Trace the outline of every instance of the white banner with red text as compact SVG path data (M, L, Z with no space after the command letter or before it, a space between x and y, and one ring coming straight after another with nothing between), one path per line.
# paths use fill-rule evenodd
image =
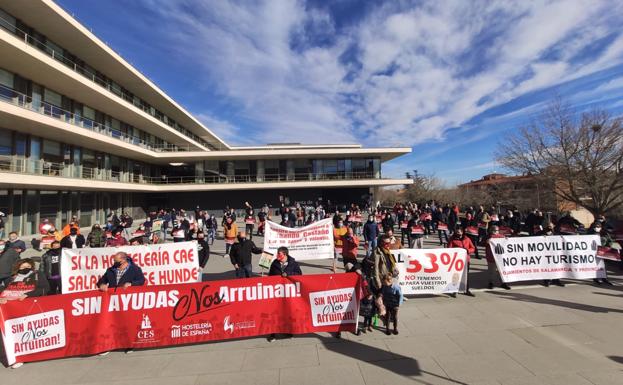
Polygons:
M148 285L159 285L200 282L202 277L197 250L197 241L147 245L97 248L67 249L62 250L61 267L62 290L64 294L98 289L96 283L109 267L113 265L113 256L120 251L126 252L136 265L141 267Z
M282 226L271 221L266 222L264 242L264 250L276 256L278 248L284 246L288 248L289 254L297 260L309 260L334 258L334 249L333 226L332 219L324 219L304 227L292 228Z
M278 333L296 334L345 331L356 331L359 316L360 282L359 274L296 276L284 278L277 276L174 285L130 287L126 289L85 292L25 299L0 305L0 329L8 363L36 361L92 354L119 349L138 348L149 348L250 337Z
M407 295L416 294L433 294L454 293L465 290L467 281L466 262L467 255L465 249L453 248L445 249L403 249L391 250L396 259L398 272L398 281L403 293Z
M600 239L598 235L556 235L552 236L519 237L509 238L493 238L489 240L489 246L494 256L496 264L503 282L568 278L573 279L582 279L605 278L606 274L603 259L597 256L597 251L600 244Z

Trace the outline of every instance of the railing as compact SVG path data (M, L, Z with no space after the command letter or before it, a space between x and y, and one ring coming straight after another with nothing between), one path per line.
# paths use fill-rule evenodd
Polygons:
M316 174L310 173L266 174L262 176L254 175L237 175L233 176L219 175L191 176L171 176L151 177L129 172L108 170L62 163L49 162L42 160L33 160L18 156L0 156L0 171L14 173L72 178L116 182L157 185L180 184L256 183L311 181L343 180L380 179L371 172L351 172Z
M55 50L55 47L41 41L24 31L20 29L4 18L0 17L0 27L24 40L24 42L36 48L45 53L74 71L102 87L155 118L187 137L194 140L204 146L211 149L216 150L227 149L220 143L213 143L204 140L194 133L178 124L173 120L169 118L165 119L165 115L157 110L140 99L122 89L119 85L108 79L101 77L93 70L77 63L70 58Z
M46 102L39 100L33 100L33 98L0 84L0 101L6 102L14 105L46 116L51 117L87 130L108 136L124 142L157 152L191 151L190 145L186 144L182 145L158 145L150 143L138 137L127 134L121 131L66 110Z

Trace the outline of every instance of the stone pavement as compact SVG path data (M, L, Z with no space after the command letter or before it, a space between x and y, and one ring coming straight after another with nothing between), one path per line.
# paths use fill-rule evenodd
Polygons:
M378 330L358 336L344 332L342 340L326 334L303 335L268 343L264 337L157 349L138 350L133 353L113 352L106 356L81 357L27 364L16 370L0 368L0 385L61 384L150 384L246 384L415 384L623 384L623 280L618 266L609 265L610 277L616 286L595 286L590 282L569 282L566 287L542 287L533 283L513 284L513 290L486 290L486 263L475 259L470 276L476 297L459 296L455 299L445 296L413 297L400 308L399 336L387 336ZM217 241L204 275L206 279L233 278L230 262L221 257L224 250L222 241ZM302 263L304 274L329 273L330 262ZM427 240L425 247L435 247L433 240ZM259 247L262 243L261 238L254 238Z

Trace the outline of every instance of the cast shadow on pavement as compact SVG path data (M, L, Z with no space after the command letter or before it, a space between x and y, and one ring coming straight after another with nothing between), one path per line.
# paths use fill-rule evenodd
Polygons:
M546 298L515 292L486 291L487 293L511 300L517 301L547 304L551 305L597 313L623 313L623 310L598 306L567 301L555 299Z
M369 364L374 365L391 373L408 378L416 382L424 384L432 384L425 380L416 378L423 375L431 376L454 384L467 385L467 384L444 376L427 371L421 369L417 359L390 352L390 351L367 345L352 340L340 339L315 335L320 341L326 350L343 355L349 358Z
M623 357L619 356L608 356L608 358L615 362L620 363L618 364L623 364Z

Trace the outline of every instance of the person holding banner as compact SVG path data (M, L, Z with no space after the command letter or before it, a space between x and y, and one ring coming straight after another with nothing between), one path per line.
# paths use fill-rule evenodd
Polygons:
M464 273L468 278L466 281L466 290L464 294L469 296L474 297L474 294L470 291L469 286L469 278L470 256L474 253L476 248L469 238L464 235L463 230L459 225L455 230L453 235L449 241L448 248L460 248L465 249L467 253L466 260L466 265Z
M299 265L295 259L289 255L289 250L284 246L278 248L276 257L271 264L268 274L270 276L279 276L286 277L290 276L303 275ZM272 342L276 339L276 334L272 333L268 338L268 342ZM290 338L293 335L289 335Z
M409 241L409 248L416 248L423 249L423 240L425 231L419 219L418 213L414 213L408 223Z
M116 288L120 287L125 288L132 286L141 286L145 284L145 279L142 270L139 266L135 265L131 258L124 252L117 252L113 258L114 262L113 266L108 268L104 274L97 283L99 290L105 292L110 288Z
M600 236L600 242L602 247L612 248L616 250L615 245L618 246L618 244L612 240L610 236L603 230L601 222L596 221L591 225L589 229L588 234L595 234ZM614 285L606 278L594 278L593 280L596 284L600 285L604 283L611 286Z
M487 268L489 280L489 289L493 289L495 280L499 280L500 284L499 286L507 290L511 289L509 285L503 282L497 267L493 253L489 244L490 239L495 238L505 238L505 236L499 233L499 227L496 225L492 225L490 229L490 234L486 242L485 253L487 264Z
M348 227L346 235L342 237L343 244L342 255L343 261L345 268L348 263L354 264L353 265L357 264L358 249L359 243L359 238L355 235L352 227Z
M553 223L549 222L547 222L543 228L542 230L535 234L538 236L549 236L554 235L554 227ZM560 279L556 279L550 280L546 279L542 281L545 287L549 287L551 283L552 284L562 287L566 286L565 285ZM542 214L540 211L538 213Z
M44 296L49 290L49 285L47 280L40 272L35 270L35 264L33 260L29 258L24 258L15 262L12 268L12 275L4 284L0 284L0 304L3 304L10 300L23 300L29 297L33 297Z
M41 258L41 262L39 266L39 272L48 280L49 286L49 290L48 294L54 295L57 294L61 294L61 246L59 241L53 241L50 249L43 254Z

